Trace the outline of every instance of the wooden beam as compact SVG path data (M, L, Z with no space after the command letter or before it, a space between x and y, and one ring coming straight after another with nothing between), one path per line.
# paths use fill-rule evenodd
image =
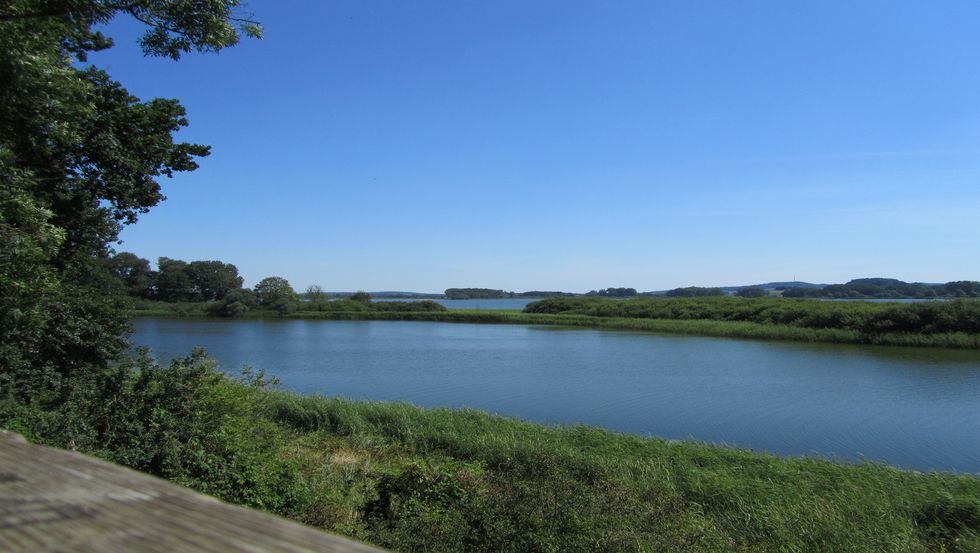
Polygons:
M311 553L315 552L366 553L380 550L272 515L228 504L161 479L78 453L30 444L19 435L0 430L0 551L7 553L125 552L129 553L184 552L217 553L238 552L259 553L280 552Z

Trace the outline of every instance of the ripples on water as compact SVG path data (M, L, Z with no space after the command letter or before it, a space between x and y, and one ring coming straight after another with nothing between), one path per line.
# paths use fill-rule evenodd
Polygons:
M138 319L133 342L149 346L160 360L187 353L192 347L203 346L231 373L246 364L279 377L286 388L302 392L364 399L406 401L425 406L471 407L546 423L585 423L643 435L723 443L789 455L811 454L850 459L880 460L911 468L980 472L980 352L788 343L527 326L378 321L242 321Z

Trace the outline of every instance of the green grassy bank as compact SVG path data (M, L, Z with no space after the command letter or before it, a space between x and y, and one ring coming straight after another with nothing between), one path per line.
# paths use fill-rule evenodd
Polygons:
M145 358L122 369L87 400L80 395L57 414L21 408L0 409L6 427L58 446L70 438L78 448L185 484L227 500L272 511L306 523L400 551L560 551L957 552L980 551L980 480L977 476L911 472L874 464L849 465L808 458L782 458L750 451L624 435L589 427L552 428L468 410L422 409L407 405L360 402L305 396L269 389L253 374L245 383L218 374L209 360L197 354L161 369Z
M837 343L980 349L980 300L905 304L803 300L729 298L620 300L556 298L530 304L527 311L497 310L382 311L356 305L360 310L300 310L284 315L271 311L256 310L245 313L241 318L275 318L349 320L401 320L501 324L527 324L642 331L721 337ZM131 312L135 316L207 316L206 304L175 304L147 302ZM393 302L375 302L375 307Z

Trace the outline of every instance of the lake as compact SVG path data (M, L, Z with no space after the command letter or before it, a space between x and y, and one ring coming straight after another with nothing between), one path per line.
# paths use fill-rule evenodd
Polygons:
M787 455L811 455L848 460L873 460L914 469L980 473L980 351L805 344L517 325L489 325L392 321L200 320L142 318L134 321L134 343L150 347L157 359L165 360L201 345L230 373L247 364L279 378L285 388L308 394L339 395L356 399L403 401L425 406L468 407L550 424L583 423L642 435L726 444Z

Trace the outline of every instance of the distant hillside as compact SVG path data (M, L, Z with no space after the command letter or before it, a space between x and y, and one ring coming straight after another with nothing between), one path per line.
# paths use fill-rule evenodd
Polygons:
M681 297L693 297L717 295L735 295L744 290L743 295L752 292L762 295L808 298L849 299L924 299L939 298L980 297L980 281L956 281L945 283L910 283L891 278L874 277L854 279L844 284L819 284L801 281L782 281L759 284L715 287L696 287L692 286L658 291L638 292L633 288L609 288L582 293L575 293L556 291L533 291L519 292L482 288L451 288L440 294L397 291L368 292L373 298L450 299L522 298L591 296L610 297L658 296ZM330 292L329 296L339 298L350 297L355 292Z
M821 289L827 286L826 284L817 284L799 281L792 281L788 282L773 282L756 285L756 286L767 289L781 290L795 288Z
M824 284L817 284L800 281L789 281L787 282L772 282L761 284L726 286L705 288L699 287L686 287L669 290L665 290L644 292L638 295L645 296L681 296L714 295L710 293L719 290L723 291L728 294L732 295L745 288L761 288L765 290L781 291L789 289L821 289L828 285Z
M783 297L796 297L840 299L916 299L980 297L980 281L954 281L943 284L927 283L911 283L889 278L861 278L852 280L845 284L832 284L819 289L794 288L783 290Z

